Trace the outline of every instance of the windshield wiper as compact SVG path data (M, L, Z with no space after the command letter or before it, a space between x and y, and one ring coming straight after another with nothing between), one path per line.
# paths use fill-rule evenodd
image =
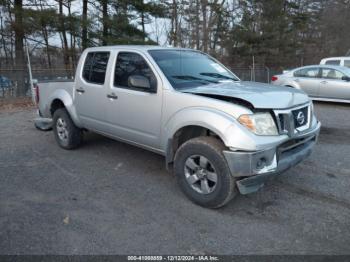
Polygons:
M204 72L199 74L202 75L207 76L220 79L227 79L235 81L237 81L239 80L233 77L230 77L222 74L210 72Z
M194 77L196 76L186 75L175 75L171 77L184 80L191 80L200 81L204 81L212 83L218 83L218 81L212 80L202 78Z

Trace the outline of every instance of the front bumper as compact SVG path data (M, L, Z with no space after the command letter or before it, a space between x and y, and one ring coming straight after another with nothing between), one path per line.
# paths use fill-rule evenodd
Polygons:
M241 194L247 194L255 192L264 185L264 182L272 177L278 175L307 158L312 152L312 150L317 141L321 125L319 121L316 127L310 132L302 136L291 139L273 148L256 152L228 151L223 151L229 166L232 175L240 179L236 183Z

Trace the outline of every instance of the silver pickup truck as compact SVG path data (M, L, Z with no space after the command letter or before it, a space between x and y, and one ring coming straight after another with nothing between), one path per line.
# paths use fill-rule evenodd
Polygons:
M39 83L36 92L40 118L35 121L37 127L53 129L55 138L59 146L65 149L75 149L82 141L83 133L88 130L147 149L165 156L166 166L173 169L179 184L186 196L196 203L205 207L216 208L223 206L239 192L245 194L255 192L271 177L277 175L300 162L309 156L317 140L321 124L315 117L312 103L306 94L302 91L286 87L280 87L259 83L240 81L238 77L215 59L201 52L189 49L165 48L154 46L110 46L106 47L89 48L81 55L74 82L53 82Z

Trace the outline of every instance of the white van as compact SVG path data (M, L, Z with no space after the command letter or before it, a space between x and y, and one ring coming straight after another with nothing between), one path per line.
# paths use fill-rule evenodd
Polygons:
M348 57L337 57L325 58L321 60L320 64L323 65L335 65L344 66L350 68L350 56L346 56Z

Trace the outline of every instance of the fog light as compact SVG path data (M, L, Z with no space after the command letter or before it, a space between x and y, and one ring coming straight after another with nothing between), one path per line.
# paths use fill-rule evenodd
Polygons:
M257 161L256 168L258 170L259 170L263 169L266 165L266 159L267 158L263 157L261 158Z

